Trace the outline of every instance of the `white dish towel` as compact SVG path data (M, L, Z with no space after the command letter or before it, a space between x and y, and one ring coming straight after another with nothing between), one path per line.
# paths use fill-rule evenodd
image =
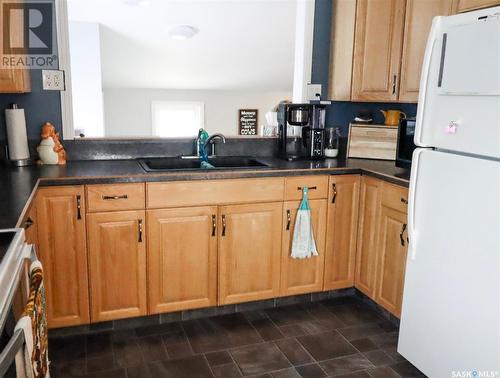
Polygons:
M291 258L298 259L309 258L313 256L318 256L311 219L311 212L308 199L308 187L303 187L303 197L296 216L293 238L292 243Z

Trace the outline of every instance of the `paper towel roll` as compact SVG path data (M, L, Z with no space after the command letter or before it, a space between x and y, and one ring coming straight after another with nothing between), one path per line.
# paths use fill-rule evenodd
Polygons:
M18 160L26 160L30 158L27 136L25 116L24 109L17 108L17 105L13 104L11 109L5 109L5 114L8 144L9 160L17 161Z

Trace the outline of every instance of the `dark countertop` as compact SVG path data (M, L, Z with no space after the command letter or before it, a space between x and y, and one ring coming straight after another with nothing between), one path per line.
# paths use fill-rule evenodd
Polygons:
M174 171L155 173L146 173L136 160L107 160L85 161L71 161L65 166L34 166L18 168L4 165L0 165L0 229L18 226L38 186L93 184L110 183L145 182L184 180L218 179L304 175L325 174L342 174L357 173L373 176L401 186L409 187L409 170L396 168L393 161L388 161L361 159L327 159L320 161L301 161L289 162L274 158L258 158L258 160L267 163L269 167L245 169L190 171Z

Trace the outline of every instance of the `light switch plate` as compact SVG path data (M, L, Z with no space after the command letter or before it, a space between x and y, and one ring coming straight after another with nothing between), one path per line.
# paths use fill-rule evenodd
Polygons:
M319 101L320 99L322 89L322 85L320 84L308 84L307 89L307 99L310 101Z
M65 89L64 70L42 70L43 90L49 90L64 91Z

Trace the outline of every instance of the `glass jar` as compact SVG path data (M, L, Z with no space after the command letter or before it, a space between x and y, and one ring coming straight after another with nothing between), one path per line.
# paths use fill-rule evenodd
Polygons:
M329 127L325 129L325 148L324 152L326 157L333 158L338 156L340 139L340 129L337 127Z

